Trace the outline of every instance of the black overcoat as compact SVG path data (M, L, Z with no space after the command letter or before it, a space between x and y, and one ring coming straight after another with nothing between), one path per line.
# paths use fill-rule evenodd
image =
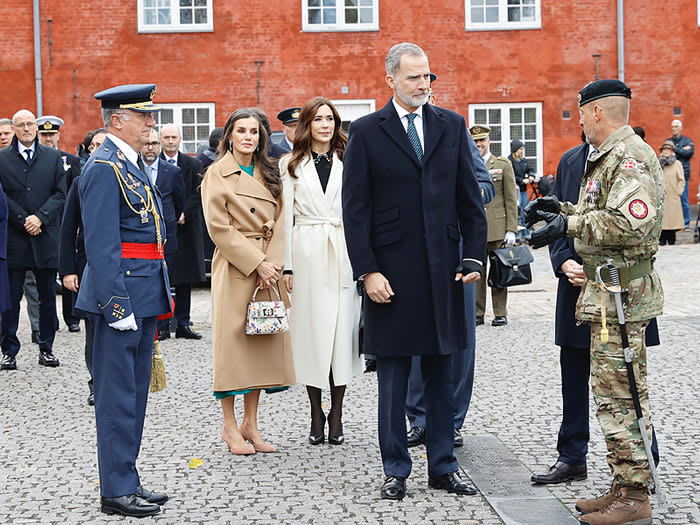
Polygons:
M201 201L200 186L202 181L201 172L201 165L199 160L179 152L177 164L181 170L185 191L185 224L177 224L177 249L172 258L172 262L169 266L169 272L171 285L196 284L205 281L203 226L203 217ZM161 152L161 158L165 158Z
M582 261L574 249L574 239L570 236L556 241L549 245L550 259L555 275L559 278L555 318L555 344L561 347L568 347L588 349L590 344L590 330L587 324L578 325L575 316L576 304L581 288L573 286L561 271L561 264L571 258L581 265ZM585 143L571 149L564 153L559 162L554 189L554 195L562 202L576 203L578 200L581 182L585 171L589 145ZM646 331L646 342L647 346L659 345L658 329L656 319L652 319Z
M59 229L66 193L66 177L60 151L43 146L35 139L35 152L29 165L19 152L16 137L9 146L0 151L0 179L6 195L9 212L8 218L7 263L9 269L24 269L29 268L58 269L58 251ZM35 236L29 235L24 228L25 219L33 214L40 218L43 224L41 233Z
M165 255L171 255L176 253L178 247L177 222L181 214L184 210L185 198L185 193L184 184L180 168L165 161L157 158L158 166L158 172L156 183L157 188L160 192L164 215L164 219L166 226L166 231L167 241L164 248Z
M371 272L381 272L389 281L395 294L390 304L377 304L365 297L365 345L369 353L382 357L434 354L449 354L466 347L463 284L454 281L456 267L460 261L459 247L460 229L464 237L463 257L484 261L486 256L486 220L466 135L467 130L464 118L456 113L431 105L423 106L425 147L422 167L418 160L391 100L385 107L352 123L343 168L343 219L348 250L355 279Z

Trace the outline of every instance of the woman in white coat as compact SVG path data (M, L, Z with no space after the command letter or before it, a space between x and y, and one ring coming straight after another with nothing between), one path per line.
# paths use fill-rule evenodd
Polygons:
M342 422L342 404L346 387L353 375L362 370L358 349L358 330L360 305L347 252L342 221L341 187L342 183L342 160L347 140L341 128L341 120L333 104L327 98L315 97L305 104L300 113L292 152L281 159L280 163L283 185L287 249L283 279L292 301L290 313L292 348L297 382L306 384L311 406L311 425L309 440L310 444L321 444L325 439L325 416L321 403L321 389L331 388L331 409L328 415L328 442L341 445L344 441Z

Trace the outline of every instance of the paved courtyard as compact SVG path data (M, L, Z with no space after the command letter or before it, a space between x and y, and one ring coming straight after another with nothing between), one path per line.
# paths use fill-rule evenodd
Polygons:
M160 515L137 523L433 523L496 524L504 522L481 495L462 498L427 488L425 449L413 449L414 469L408 484L408 496L401 502L388 502L378 498L382 474L376 435L376 375L364 373L348 389L344 413L346 444L340 447L307 445L308 413L305 389L298 385L283 393L262 396L259 420L263 434L281 450L276 454L239 457L230 455L220 437L221 421L219 408L210 391L210 310L208 289L199 289L193 300L193 320L205 339L194 342L172 339L161 344L167 368L168 389L150 397L139 467L145 487L165 490L172 496ZM29 323L22 317L20 339L24 345L18 357L18 371L0 373L0 523L94 523L130 521L100 514L93 410L87 406L87 376L82 355L83 334L71 334L63 327L56 337L55 352L62 362L57 370L39 367L37 346L30 343ZM498 329L488 325L478 328L476 378L472 403L463 432L478 442L481 436L494 436L531 472L543 471L556 460L556 437L560 416L558 350L553 344L554 286L546 251L536 251L534 284L512 290L509 299L509 325ZM655 510L655 523L677 524L700 523L700 406L697 387L700 362L696 336L700 330L699 245L664 247L656 260L666 291L665 315L659 321L662 345L649 351L649 377L653 416L661 453L660 477L667 492L668 507ZM592 409L588 480L547 488L572 514L576 498L601 493L609 483L602 437Z

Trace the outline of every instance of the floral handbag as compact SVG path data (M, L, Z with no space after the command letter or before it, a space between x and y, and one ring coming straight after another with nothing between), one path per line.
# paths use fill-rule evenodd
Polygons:
M251 300L248 305L245 328L246 335L267 335L288 332L288 322L287 311L284 302L281 300L279 292L276 288L272 288L277 296L277 301L256 301L256 296L260 287L256 287Z

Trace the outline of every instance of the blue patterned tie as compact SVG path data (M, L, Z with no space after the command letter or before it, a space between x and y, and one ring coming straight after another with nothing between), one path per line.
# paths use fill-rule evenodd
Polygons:
M418 115L414 113L410 113L406 115L408 121L407 130L407 134L410 142L415 152L417 157L420 164L422 164L423 154L423 150L421 144L414 122L415 119Z
M175 160L171 158L169 160L168 158L168 162L172 165L175 165Z

